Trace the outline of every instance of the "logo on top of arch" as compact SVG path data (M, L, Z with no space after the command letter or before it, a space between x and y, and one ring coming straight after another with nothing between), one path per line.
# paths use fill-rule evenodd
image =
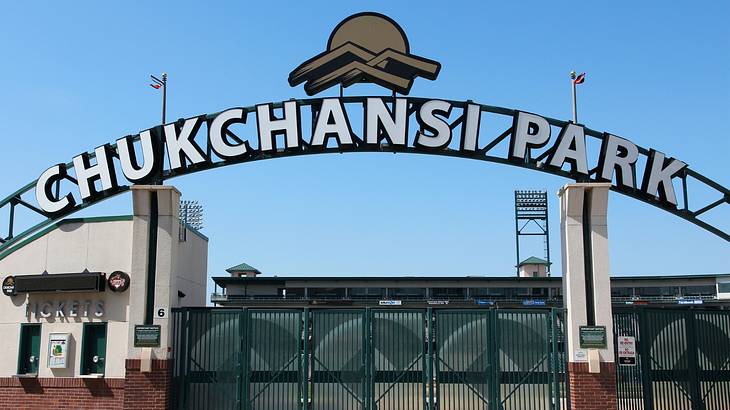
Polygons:
M344 88L356 83L374 83L404 95L408 94L416 77L421 77L431 80L436 80L441 67L440 63L411 53L409 42L402 28L391 18L375 12L365 12L353 15L345 19L336 26L329 38L326 50L303 63L291 72L288 79L291 87L303 83L306 93L311 96L338 84Z

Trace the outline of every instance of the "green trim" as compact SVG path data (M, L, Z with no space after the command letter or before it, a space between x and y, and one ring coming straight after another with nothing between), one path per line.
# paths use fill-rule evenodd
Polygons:
M226 272L232 273L241 272L254 272L258 274L262 273L259 270L252 266L246 263L241 263L239 264L234 266L227 269L226 268Z
M18 347L18 354L17 363L16 374L21 374L21 362L22 358L22 354L25 353L23 343L24 342L23 337L25 334L24 329L30 327L36 327L41 330L41 323L21 323ZM37 359L38 361L38 372L40 369L40 349L41 341L39 341L39 350ZM39 336L43 337L42 336L42 332L43 331L39 331ZM31 344L30 349L32 353L33 347ZM23 375L28 373L22 373Z
M88 327L93 326L103 326L104 330L104 337L105 351L104 356L103 369L102 374L106 374L106 351L108 339L108 322L84 322L82 327L81 350L80 364L79 375L87 375L90 373L84 373L84 369L86 366L87 357L86 356L87 344L86 335Z
M23 240L13 247L4 251L0 252L0 260L2 260L14 252L54 230L62 226L75 223L92 223L118 221L133 221L133 215L119 215L117 216L105 216L95 217L73 218L65 219L57 222L47 227Z
M537 257L532 256L526 259L519 263L518 267L529 264L540 265L548 266L552 264L548 262L547 261Z

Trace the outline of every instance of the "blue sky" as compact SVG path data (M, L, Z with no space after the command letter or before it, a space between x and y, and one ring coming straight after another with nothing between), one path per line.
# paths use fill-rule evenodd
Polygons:
M285 79L293 68L324 49L330 32L340 20L358 11L377 11L395 18L407 33L413 53L440 61L443 67L437 81L417 80L410 95L474 101L565 119L570 118L570 69L588 72L587 82L579 88L580 120L590 128L607 131L674 156L726 186L730 186L728 119L730 112L730 2L702 1L667 6L666 2L391 2L367 1L315 2L82 2L47 2L7 2L0 17L0 131L4 143L0 155L5 170L0 185L2 197L34 179L51 164L68 161L76 154L154 126L159 122L159 94L148 86L148 74L170 73L168 118L188 117L233 107L305 96L302 87L291 88ZM189 198L205 204L205 233L210 239L209 275L222 275L225 268L245 261L272 275L514 275L513 190L545 189L550 193L552 253L556 272L561 271L556 191L567 179L501 165L439 157L377 154L351 154L291 158L240 165L170 180ZM609 212L611 272L616 275L730 272L730 244L672 215L632 199L612 193ZM129 213L131 198L125 194L83 212L95 215ZM522 255L542 254L541 244L527 244ZM730 214L714 215L727 227ZM346 94L357 95L355 86Z

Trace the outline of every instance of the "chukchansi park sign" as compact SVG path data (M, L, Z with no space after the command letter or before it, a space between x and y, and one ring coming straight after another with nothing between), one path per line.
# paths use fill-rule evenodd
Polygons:
M45 225L104 199L129 189L130 184L160 183L169 178L228 165L307 154L363 152L414 153L464 158L506 164L554 174L581 182L611 182L613 190L659 207L730 241L730 230L699 218L713 209L730 205L730 190L693 170L684 162L653 148L644 148L621 136L590 129L581 124L549 118L537 114L473 102L407 96L417 76L435 81L442 67L438 62L411 53L409 42L400 26L388 17L375 13L360 13L347 18L335 28L324 51L301 64L291 72L288 80L293 87L302 84L310 96L338 85L340 96L304 99L231 108L216 113L192 116L126 136L73 157L71 161L50 166L34 181L1 201L0 208L10 207L10 233L0 240L0 250ZM14 209L22 205L47 219L14 236ZM342 96L342 89L360 82L374 83L392 91L388 96Z

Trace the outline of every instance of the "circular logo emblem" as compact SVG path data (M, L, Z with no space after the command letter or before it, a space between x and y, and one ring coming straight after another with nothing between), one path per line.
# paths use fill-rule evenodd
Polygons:
M116 292L123 292L127 290L129 286L130 282L130 277L125 273L121 271L115 271L109 275L107 281L109 287L111 291Z
M12 296L16 295L15 288L15 281L13 276L8 276L3 280L2 285L2 292L7 296Z

